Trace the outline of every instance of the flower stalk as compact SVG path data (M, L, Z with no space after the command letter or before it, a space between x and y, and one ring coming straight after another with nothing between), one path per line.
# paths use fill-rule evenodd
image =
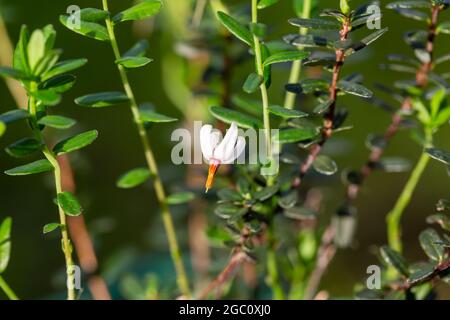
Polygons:
M141 119L140 114L134 93L129 82L126 71L123 66L117 65L118 69L126 95L130 101L130 106L134 121L137 127L139 136L143 147L147 165L152 177L155 191L161 210L163 223L166 231L167 236L172 259L176 269L178 286L183 295L187 297L191 296L188 280L182 259L170 210L166 200L166 194L161 179L158 168L150 142L147 135L145 127ZM112 22L109 16L105 18L107 29L115 59L120 59L121 57ZM102 0L103 10L108 11L108 0Z
M19 300L18 296L15 293L7 283L1 275L0 276L0 287L6 295L10 300Z

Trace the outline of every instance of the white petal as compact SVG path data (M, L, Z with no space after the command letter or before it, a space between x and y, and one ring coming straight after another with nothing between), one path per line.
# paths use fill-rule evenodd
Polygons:
M204 125L200 130L200 142L202 153L205 158L209 160L212 157L214 149L212 144L211 137L212 126L210 125Z
M214 151L214 155L213 153L214 158L222 162L224 159L229 158L230 154L232 154L238 135L238 130L237 125L233 122L227 132L224 138Z
M233 147L233 152L230 157L229 157L222 162L225 164L229 164L231 163L240 156L243 151L245 150L246 142L245 138L240 136L240 137L237 138L237 142L234 148Z

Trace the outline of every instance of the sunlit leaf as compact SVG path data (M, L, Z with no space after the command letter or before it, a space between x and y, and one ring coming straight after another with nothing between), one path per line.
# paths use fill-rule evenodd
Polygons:
M262 128L263 126L261 120L234 110L229 109L215 106L210 107L211 114L216 118L230 124L235 121L237 125L243 128Z
M224 26L226 28L234 35L239 39L244 42L251 47L253 47L253 37L249 29L247 28L238 21L230 16L223 12L219 11L217 14L217 16L220 21Z
M61 228L61 224L57 223L50 223L45 225L44 224L43 230L43 234L46 234L51 232L59 228L60 226Z
M434 260L438 262L442 262L445 252L445 248L438 244L443 241L442 240L438 233L433 229L429 228L421 232L419 236L419 240L422 248L430 259Z
M47 126L58 129L67 129L72 127L76 122L75 120L67 117L55 115L49 115L47 116L42 117L44 118L39 119L38 124Z
M310 54L309 52L301 51L284 51L282 52L278 52L274 54L269 56L263 63L263 66L266 66L277 63L289 62L298 60L302 60L308 57Z
M145 182L149 179L151 175L149 170L146 168L137 168L127 172L119 178L117 182L116 181L116 186L124 189L133 188L144 183Z
M145 57L134 57L129 56L121 58L115 61L117 65L118 64L121 65L126 68L130 69L132 68L136 68L144 66L153 61L152 59Z
M41 159L43 160L38 160L31 163L27 164L11 169L5 171L5 174L12 176L20 176L40 173L52 171L54 168L52 164L46 159Z
M59 142L54 146L53 151L56 155L59 155L75 151L85 147L91 144L98 136L97 130L92 130L71 137Z
M244 84L243 86L243 90L247 93L252 93L256 91L264 81L263 77L255 73L251 73L246 79Z
M64 212L66 215L71 216L80 216L83 210L77 199L72 193L68 192L62 192L57 194L57 202L60 207Z
M90 22L81 20L79 26L69 20L72 18L66 15L60 15L60 21L64 26L73 31L84 36L98 40L103 41L110 41L109 36L106 27L100 24L94 22Z
M113 22L116 23L133 20L139 20L149 18L157 14L160 10L162 6L161 1L157 0L145 0L128 9L124 10L113 17Z
M114 105L130 101L127 95L121 92L101 92L103 93L98 93L86 95L75 99L75 103L81 106L98 108L99 107L105 107Z

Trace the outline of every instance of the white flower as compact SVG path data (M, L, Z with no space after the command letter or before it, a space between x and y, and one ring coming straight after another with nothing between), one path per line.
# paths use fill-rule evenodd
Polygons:
M222 133L214 128L210 125L203 125L200 131L200 139L201 149L204 157L210 164L207 181L206 182L206 192L210 189L213 183L214 176L218 168L222 164L229 164L239 157L242 152L244 151L246 142L243 137L238 136L238 126L233 122L222 141Z

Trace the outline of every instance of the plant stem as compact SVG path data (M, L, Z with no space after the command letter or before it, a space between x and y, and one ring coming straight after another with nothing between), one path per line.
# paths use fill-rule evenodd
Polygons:
M389 213L386 218L387 224L388 243L391 248L399 252L402 252L401 230L400 224L403 212L410 202L410 201L418 183L429 161L430 157L426 153L422 153L420 158L411 174L411 175L395 205L393 209Z
M146 131L145 127L141 119L137 103L132 89L130 85L126 71L123 66L117 65L123 85L125 91L130 101L130 105L134 120L136 124L141 142L143 147L147 164L153 180L154 189L161 208L163 222L167 235L170 251L177 275L177 282L181 292L187 297L191 296L190 290L180 251L177 240L176 233L170 211L166 200L166 196L157 165ZM122 58L119 49L111 19L108 16L105 20L113 52L116 60ZM107 0L102 0L104 10L109 12Z
M277 264L273 231L269 225L268 230L268 242L267 261L267 265L268 273L269 277L268 282L273 292L273 299L278 300L284 300L284 294L279 278L279 274Z
M263 118L265 134L266 148L267 153L266 154L268 159L272 159L271 131L270 125L269 102L268 96L267 87L264 81L260 86L260 88L263 106ZM254 47L256 63L257 71L258 75L264 78L264 71L262 58L261 51L261 46L259 38L254 34L253 37L254 43ZM252 23L258 23L258 17L257 0L252 0Z
M38 141L44 145L42 151L42 152L47 159L53 166L55 189L57 195L62 192L61 172L60 167L55 155L48 147L43 137L37 122L36 109L36 100L33 96L37 90L37 82L31 82L30 87L29 106L30 118L32 129ZM75 281L74 270L72 269L74 265L72 255L72 248L67 229L66 216L62 208L58 205L59 218L60 222L60 227L62 238L62 248L65 259L67 279L67 296L68 300L75 300L76 297L74 285Z
M11 288L6 282L2 276L0 274L0 287L4 292L10 300L20 300Z
M296 83L299 81L302 68L302 60L297 60L293 62L289 78L289 83ZM293 109L295 104L296 94L291 92L287 92L285 98L284 106L288 109ZM304 0L303 3L302 19L309 19L310 17L312 5L312 0ZM307 28L300 28L299 33L304 36L307 32ZM297 49L301 50L304 48L300 47Z

